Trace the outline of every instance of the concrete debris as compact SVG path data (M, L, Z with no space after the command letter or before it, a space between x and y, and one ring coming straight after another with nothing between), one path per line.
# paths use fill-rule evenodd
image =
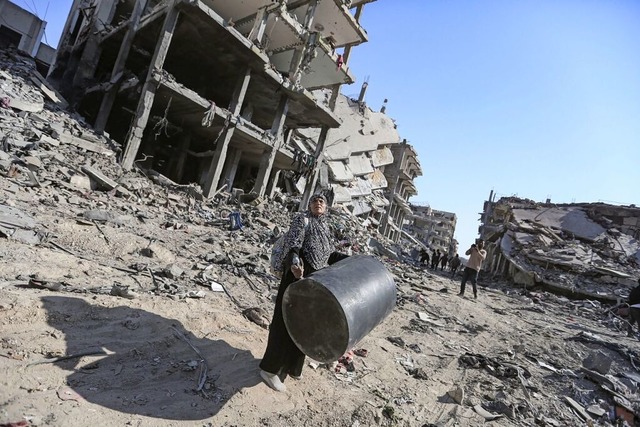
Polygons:
M38 225L34 218L28 214L14 207L0 204L0 238L6 238L20 242L30 244L37 244L41 242L41 235L38 231Z
M608 373L611 367L612 359L600 351L595 351L590 353L588 357L583 361L583 366L587 369L592 370L604 375Z
M464 390L462 387L458 386L448 391L447 394L449 396L458 404L462 404L464 400Z
M640 208L608 205L601 203L591 203L559 205L510 197L485 202L485 209L482 215L481 235L488 243L485 247L488 253L483 268L483 274L492 277L503 276L528 289L539 287L574 298L588 298L603 301L613 302L625 298L636 284L634 274L640 265Z
M394 276L398 291L394 322L367 345L372 353L347 377L358 394L370 393L362 407L389 414L407 425L426 425L420 417L431 416L422 401L425 389L438 390L438 410L447 417L440 424L476 424L505 417L505 425L581 425L593 416L603 425L614 426L616 415L630 421L640 410L638 394L640 354L637 342L626 337L626 318L606 303L624 299L637 275L638 248L633 229L638 226L635 207L615 209L607 205L543 206L535 203L512 200L496 204L485 216L483 232L492 249L480 281L482 300L450 299L455 286L446 271L426 270L410 250L415 244L399 235L393 240L382 235L367 221L340 207L332 209L329 222L344 252L377 255ZM42 109L33 112L12 108L9 101L0 111L0 255L22 254L4 267L0 287L51 295L76 293L116 301L92 305L78 298L55 306L61 322L84 328L113 317L113 305L126 306L137 318L118 320L132 335L153 313L133 307L145 301L198 309L207 315L194 321L205 335L211 326L222 338L207 343L209 351L224 350L212 359L233 361L234 375L239 365L256 358L227 347L225 340L243 342L246 334L268 328L279 281L269 273L270 246L285 231L300 202L300 195L275 191L272 196L223 188L212 197L204 197L199 185L179 183L143 167L125 171L113 156L119 151L107 135L95 133L79 114L66 111L31 80L31 69L14 54L0 51L0 84L28 104L44 103ZM134 349L127 344L101 381L117 381L128 351L135 352L136 362L146 360L158 372L173 372L174 366L155 367L164 361L148 355L151 344ZM27 258L30 269L49 269L43 258L30 259L33 254L59 257L60 278L40 279L14 269ZM0 339L3 356L16 363L45 348L34 345L25 351L9 337ZM212 383L215 375L204 375L202 420L211 416L209 402L229 402ZM19 305L6 298L0 304L0 310L8 327L19 320ZM365 376L386 364L393 365L384 381ZM407 381L422 382L414 396L404 396ZM245 341L256 347L266 340L266 335L249 335ZM230 231L229 215L237 213L243 227ZM156 329L163 355L172 341ZM141 326L135 338L144 343L150 332ZM498 279L501 274L512 278L526 289ZM500 315L493 324L477 313ZM88 307L79 321L75 303ZM250 398L255 382L242 385ZM366 425L380 424L377 415L367 419ZM438 375L443 369L459 371L445 377ZM221 321L223 310L232 315ZM498 328L500 339L491 339ZM124 369L138 369L132 363ZM351 393L346 387L337 393Z

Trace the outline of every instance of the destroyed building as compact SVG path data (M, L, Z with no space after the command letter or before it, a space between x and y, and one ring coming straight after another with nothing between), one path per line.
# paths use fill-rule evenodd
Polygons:
M257 0L130 0L117 2L102 0L75 0L67 20L56 59L48 77L94 127L122 145L121 166L130 170L134 165L158 171L178 183L199 183L208 198L222 188L239 188L260 196L273 194L277 185L287 188L297 187L307 197L315 190L317 179L317 162L325 146L328 130L340 126L340 121L334 110L340 86L354 81L347 64L353 47L367 41L367 34L358 22L364 6L374 0L277 1ZM317 129L317 140L304 136L303 129Z
M34 58L38 72L45 77L55 56L55 49L42 41L46 26L46 22L34 14L7 0L0 0L0 16L2 19L0 22L0 49L13 47L22 51Z
M334 113L340 118L341 126L329 131L320 164L320 187L329 191L333 198L333 205L344 208L352 214L365 220L365 222L396 243L400 233L389 224L401 223L400 215L402 211L396 208L401 204L406 205L409 197L416 193L412 182L415 177L422 174L414 149L407 150L400 137L395 122L382 111L375 111L366 104L365 97L368 83L364 82L357 100L340 94L337 99ZM307 131L309 138L315 138L314 131Z
M540 286L570 297L591 298L604 301L614 302L625 297L637 283L640 260L640 209L635 206L617 206L601 203L575 203L569 204L539 203L531 200L514 197L504 197L496 201L493 190L484 205L479 230L481 237L487 241L486 249L488 253L483 268L490 275L503 275L526 287Z
M406 231L413 236L427 247L434 250L438 249L442 252L453 256L458 250L458 242L454 239L454 235L457 221L457 217L455 213L448 212L432 209L429 205L424 206L412 204L410 206L412 213L411 219L405 227Z
M402 229L405 219L411 215L411 210L408 202L409 198L417 194L417 190L413 182L415 178L422 175L422 170L418 158L417 153L413 146L404 140L400 143L389 146L393 157L394 163L384 168L384 175L388 185L385 191L385 195L390 204L387 208L381 220L379 229L381 233L393 241L397 243L401 236L408 236Z

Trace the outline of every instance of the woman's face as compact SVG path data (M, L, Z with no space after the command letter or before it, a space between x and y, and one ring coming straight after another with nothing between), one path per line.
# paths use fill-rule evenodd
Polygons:
M321 198L314 198L310 203L310 209L311 213L315 216L319 216L324 214L326 212L327 206L325 200Z

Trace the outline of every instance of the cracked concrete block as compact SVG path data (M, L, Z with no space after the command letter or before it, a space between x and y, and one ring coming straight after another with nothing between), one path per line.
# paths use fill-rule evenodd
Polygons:
M82 175L74 175L70 177L70 184L71 184L79 188L90 190L92 189L91 182L91 181L88 176Z

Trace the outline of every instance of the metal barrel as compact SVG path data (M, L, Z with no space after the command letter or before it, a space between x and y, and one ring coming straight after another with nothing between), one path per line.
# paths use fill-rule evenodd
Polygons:
M383 264L374 257L357 254L318 271L290 285L285 292L283 298L283 315L286 326L293 341L304 354L319 362L328 363L337 360L354 346L390 314L396 303L396 287L393 277Z

